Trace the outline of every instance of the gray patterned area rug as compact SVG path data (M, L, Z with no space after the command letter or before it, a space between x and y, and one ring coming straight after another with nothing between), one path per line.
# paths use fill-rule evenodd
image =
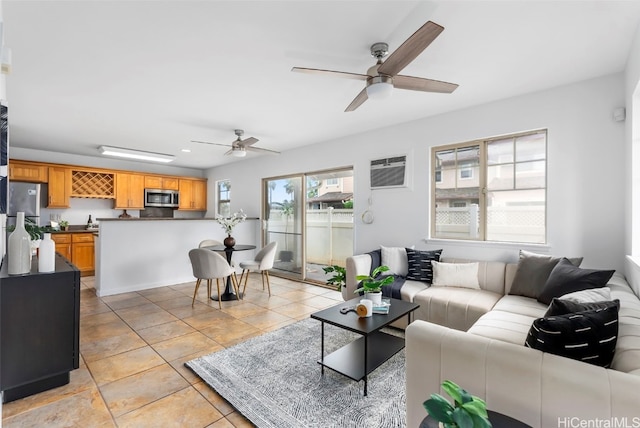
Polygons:
M356 382L328 369L321 376L321 367L317 362L320 356L320 321L307 319L251 339L236 346L184 363L248 419L258 427L290 428L313 427L405 427L405 357L404 349L368 376L368 397L363 397L363 382ZM325 355L357 338L355 334L325 323ZM391 329L385 331L399 335L404 333Z

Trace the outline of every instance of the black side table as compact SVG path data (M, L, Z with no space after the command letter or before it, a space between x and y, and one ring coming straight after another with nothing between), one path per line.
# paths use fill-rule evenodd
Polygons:
M494 428L530 428L532 427L520 421L514 419L506 415L496 412L487 409L489 420ZM439 422L434 420L431 416L426 416L423 420L418 428L439 428Z

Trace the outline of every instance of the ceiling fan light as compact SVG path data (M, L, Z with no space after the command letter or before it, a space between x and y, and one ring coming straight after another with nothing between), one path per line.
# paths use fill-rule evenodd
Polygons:
M231 154L235 157L244 157L246 156L246 152L244 149L240 148L236 149L234 149Z
M366 87L367 97L374 100L381 99L387 99L391 97L393 93L393 88L392 79L388 77L384 76L377 76L372 78L370 84Z

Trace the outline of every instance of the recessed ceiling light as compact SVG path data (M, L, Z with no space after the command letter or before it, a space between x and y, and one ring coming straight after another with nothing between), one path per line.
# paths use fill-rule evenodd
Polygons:
M180 150L183 152L188 153L192 152L191 151L191 149L185 148Z

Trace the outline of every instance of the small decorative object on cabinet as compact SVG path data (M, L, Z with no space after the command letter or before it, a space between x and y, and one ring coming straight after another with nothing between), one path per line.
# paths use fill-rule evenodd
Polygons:
M68 221L64 220L61 220L59 223L60 228L64 231L68 231L69 227L69 225Z
M362 286L354 291L354 293L364 292L364 298L373 301L374 306L380 306L382 299L382 295L381 291L383 286L391 284L394 280L394 276L380 276L380 274L389 270L388 266L383 265L374 269L371 275L357 275L356 280L362 282Z
M25 223L24 212L18 212L16 226L14 230L8 238L8 275L19 275L29 273L31 268L31 237L25 228Z
M485 402L480 398L470 394L452 381L446 380L440 385L446 393L451 396L454 401L453 405L444 397L437 393L431 394L431 398L425 401L423 405L427 411L430 417L439 422L445 428L469 427L478 428L491 428L492 424L489 420Z
M44 233L44 238L41 240L38 253L38 271L42 273L52 272L55 271L55 242L51 238L51 233Z

